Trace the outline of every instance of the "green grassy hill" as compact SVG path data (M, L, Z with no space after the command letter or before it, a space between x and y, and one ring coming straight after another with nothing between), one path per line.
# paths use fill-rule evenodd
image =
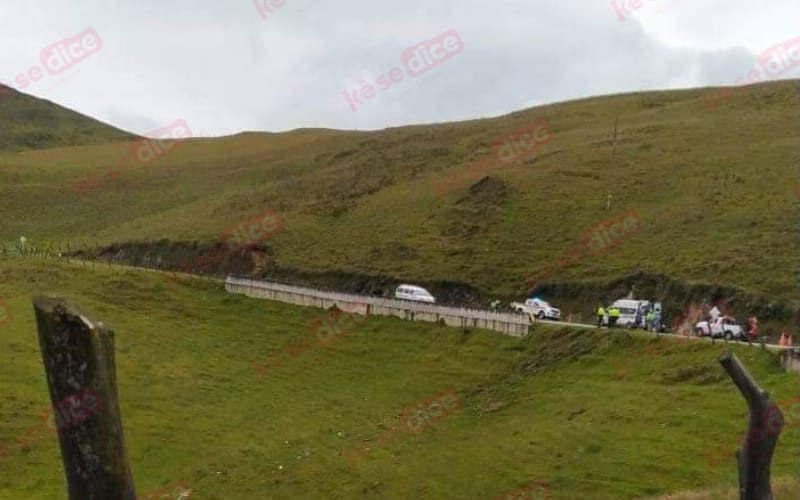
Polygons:
M223 230L267 210L276 210L282 223L279 231L261 246L271 268L303 273L378 276L429 283L461 283L487 296L519 297L527 293L529 276L553 267L556 258L576 249L584 253L547 281L607 283L629 275L667 276L686 284L708 283L788 300L796 294L794 257L799 249L794 232L798 119L800 104L794 82L778 82L743 88L709 108L705 99L712 89L641 93L593 98L534 108L498 118L370 132L303 130L280 134L250 133L225 138L192 140L144 167L129 165L132 142L0 153L0 175L15 182L0 185L0 241L13 242L22 234L32 241L91 246L171 240L199 248L217 243ZM548 121L553 138L526 160L486 171L473 165L492 158L494 142L541 119ZM595 256L582 250L582 234L592 226L632 210L640 220L640 229L607 253ZM615 159L610 140L615 119L620 121ZM451 188L440 198L434 186L455 179ZM76 186L93 186L91 192L78 196ZM593 304L599 296L582 298ZM608 192L614 196L607 211Z
M36 98L19 92L11 88L0 85L0 148L2 152L96 144L133 138L133 135L45 100Z
M0 325L6 361L0 365L0 436L0 498L63 498L65 483L55 435L46 431L40 416L48 404L47 390L36 338L31 294L57 292L79 304L93 319L102 320L115 329L120 400L128 450L139 495L179 482L193 490L192 498L493 498L539 481L549 484L553 498L639 498L686 490L710 491L736 486L733 452L746 428L747 410L743 399L715 360L726 347L703 342L684 343L612 331L592 332L539 326L528 338L517 339L486 331L462 330L376 317L356 323L333 343L297 350L313 333L323 311L228 295L216 284L194 280L173 284L157 273L25 259L1 259L0 297L6 302L11 320ZM782 435L773 462L773 475L785 486L796 468L797 416L789 407L796 396L797 376L783 373L774 357L758 348L736 347L735 351L782 407L790 425ZM403 429L403 409L452 389L460 402L457 410L414 433ZM272 356L282 361L271 372L262 369Z
M154 162L138 165L131 156L142 144L129 135L46 102L18 94L0 99L0 215L0 306L7 306L9 320L0 311L0 337L6 357L0 372L0 498L62 498L66 489L56 439L40 419L48 403L30 296L42 292L61 293L116 330L118 379L128 450L140 496L178 482L192 489L194 498L491 498L543 481L556 498L640 498L685 492L674 498L727 498L737 481L733 453L746 427L747 406L715 360L727 346L702 342L684 343L613 331L592 332L539 326L525 339L372 317L329 345L308 344L325 312L226 294L218 283L194 279L175 283L159 273L9 256L8 247L26 236L25 252L53 245L88 257L160 268L182 268L219 276L233 271L374 294L401 279L427 284L446 299L482 302L489 296L522 297L532 273L544 278L537 286L566 310L585 311L603 294L653 293L669 300L668 308L679 311L686 301L734 295L737 313L756 307L778 321L796 308L796 233L798 97L794 82L778 82L744 88L708 108L709 89L609 96L544 106L493 119L363 132L300 130L282 134L254 133L179 143ZM796 376L784 373L773 355L756 348L733 348L780 404L790 423L779 443L772 468L783 499L792 494L797 439ZM507 166L485 169L497 140L546 119L553 136L535 155ZM222 252L221 234L269 210L278 214L277 230L255 248L233 256ZM633 210L640 227L605 254L588 253L582 239L588 228ZM458 397L458 409L414 433L403 426L404 410L450 390ZM615 119L620 125L615 155L610 141ZM441 197L435 187L450 185Z

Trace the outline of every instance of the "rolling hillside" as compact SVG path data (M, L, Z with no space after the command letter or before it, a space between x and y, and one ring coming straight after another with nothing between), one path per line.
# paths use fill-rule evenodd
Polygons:
M7 152L34 149L40 149L104 143L133 138L131 134L59 106L51 102L27 95L0 84L0 151Z
M167 274L107 265L103 261L223 275L232 271L367 293L384 293L400 279L427 284L445 301L472 302L524 296L532 284L568 311L585 312L601 297L635 291L665 297L669 311L678 311L688 303L725 295L738 312L756 310L776 322L787 322L796 307L796 174L800 100L793 81L750 86L708 106L712 89L607 96L540 107L492 119L361 132L316 129L277 134L254 132L176 142L144 141L43 101L20 95L0 101L0 120L10 125L0 149L0 345L7 357L0 370L0 498L57 498L66 489L56 438L45 422L48 399L30 296L44 292L63 295L114 329L120 402L129 457L140 497L178 485L192 490L192 498L493 498L535 485L557 498L729 498L737 479L733 455L748 420L745 403L716 360L731 347L781 406L788 422L772 462L778 499L796 498L797 375L785 373L774 355L760 348L654 338L629 332L535 325L525 339L383 317L361 320L330 344L309 343L332 313L227 294L217 283L199 279L171 280ZM425 403L447 397L455 403L444 416L413 426L409 417ZM77 262L29 255L51 247L95 262ZM526 156L504 160L532 140L539 145ZM231 246L234 237L257 245L242 252Z
M734 454L747 425L746 403L715 360L727 346L700 341L689 343L612 331L584 331L538 326L524 340L480 330L462 330L383 317L357 321L333 343L299 349L329 312L230 295L217 285L195 280L175 284L156 273L31 259L0 259L0 295L7 306L9 320L0 323L5 361L0 368L0 424L0 498L62 498L66 487L56 437L40 416L47 410L48 396L30 297L43 292L62 294L114 329L120 402L129 458L140 497L171 485L185 485L197 499L257 498L493 498L536 484L545 485L554 499L613 499L651 497L671 492L728 489L736 485ZM739 345L734 350L779 403L788 421L773 459L773 476L783 499L795 498L796 444L798 437L797 376L783 372L773 354ZM454 410L411 433L403 424L406 410L446 392L458 401Z
M135 143L119 142L0 153L0 175L13 181L0 186L0 240L10 244L23 234L34 245L52 244L99 248L116 245L115 258L154 265L194 252L198 258L219 242L221 233L265 211L276 211L280 226L258 249L227 268L211 266L206 272L222 274L234 270L278 277L298 277L371 292L383 282L406 280L429 284L442 294L450 286L460 286L473 300L524 296L532 283L564 301L582 289L578 302L591 306L620 281L657 280L652 289L667 289L675 283L691 294L693 286L721 287L732 294L755 294L760 308L786 319L795 305L797 240L794 228L800 104L794 81L745 87L708 105L714 89L641 93L593 98L533 108L493 119L362 132L302 130L279 134L257 133L179 143L164 155L143 165L130 162ZM527 156L498 167L493 145L512 132L528 129L545 119L550 139ZM605 253L589 253L582 239L590 228L626 213L636 215L638 228ZM94 133L95 142L118 136L112 129ZM612 133L618 119L618 143L612 155ZM61 135L50 142L74 142ZM52 113L68 113L49 104Z

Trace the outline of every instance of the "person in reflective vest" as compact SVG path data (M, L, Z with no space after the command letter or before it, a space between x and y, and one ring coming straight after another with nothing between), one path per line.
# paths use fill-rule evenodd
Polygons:
M654 313L651 308L646 314L645 319L645 329L647 330L651 330L651 329L655 330L653 322L654 320Z
M598 328L603 326L604 318L606 313L604 307L600 303L596 309L597 322L597 326Z
M618 308L614 306L612 306L612 307L608 309L609 325L612 328L616 326L617 322L620 317L620 312Z

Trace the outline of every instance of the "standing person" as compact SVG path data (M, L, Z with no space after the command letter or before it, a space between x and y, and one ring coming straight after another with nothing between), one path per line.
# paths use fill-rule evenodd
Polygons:
M599 328L603 326L604 318L606 313L604 308L602 304L598 304L598 306L596 309L597 323L597 327Z
M791 333L787 330L782 328L780 338L780 346L785 347L793 347L793 341Z
M615 306L613 306L608 309L609 324L609 328L613 328L616 327L617 322L620 316L620 310Z
M756 315L751 315L748 319L748 342L752 342L756 340L758 333L758 321Z
M645 316L645 330L651 330L655 331L654 318L654 313L652 309L649 309Z

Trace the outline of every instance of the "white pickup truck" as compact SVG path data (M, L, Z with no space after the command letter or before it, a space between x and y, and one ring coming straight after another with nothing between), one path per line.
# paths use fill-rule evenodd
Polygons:
M560 310L553 307L546 301L536 298L526 299L524 303L513 302L510 304L510 308L515 311L532 315L539 319L545 319L560 320Z
M710 336L714 338L723 337L728 340L746 340L745 332L741 326L736 323L735 319L727 316L722 316L708 321L701 321L695 324L695 331L698 336Z

